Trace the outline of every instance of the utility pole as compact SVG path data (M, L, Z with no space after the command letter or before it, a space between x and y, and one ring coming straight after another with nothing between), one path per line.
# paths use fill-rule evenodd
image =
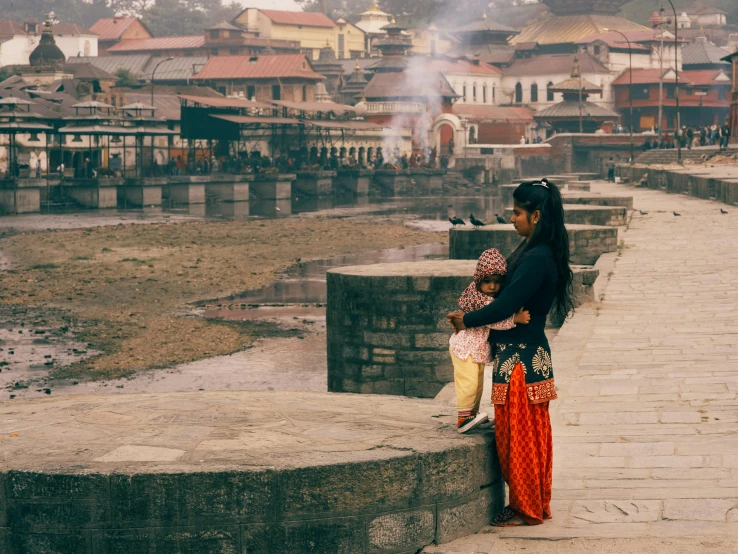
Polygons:
M678 39L678 20L677 13L672 0L667 0L672 8L674 16L674 21L675 37L674 41L675 59L675 93L676 119L675 137L677 144L677 160L680 165L682 164L681 137L679 134L681 131L680 106L680 102L679 98L680 94L679 87L679 80L678 57L679 52Z
M631 173L630 178L630 182L632 185L634 173L633 163L634 165L634 154L633 131L633 87L632 46L628 38L623 32L616 30L611 31L620 34L626 41L628 45L629 55L629 126L630 148L630 162L629 162ZM604 28L604 32L610 29Z
M664 9L662 5L659 12L660 16L659 23L653 25L660 28L660 43L659 60L660 64L659 81L658 131L658 141L661 145L663 133L663 70L664 48L664 24L671 23L667 20L664 20Z

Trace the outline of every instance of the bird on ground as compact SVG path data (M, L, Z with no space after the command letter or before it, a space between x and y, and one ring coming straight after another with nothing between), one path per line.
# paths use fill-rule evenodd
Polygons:
M455 227L458 225L466 225L466 224L461 218L457 217L452 217L454 218L449 218L449 220L452 224L454 228Z
M728 214L729 212L721 208L720 211L723 214Z
M481 221L476 219L473 214L470 214L470 221L475 228L477 228L482 227L486 225L485 223Z
M506 224L507 222L506 220L497 214L494 214L497 222L499 224Z
M647 212L640 210L639 209L639 213L642 215L648 215L648 212Z
M681 216L681 214L676 212L673 212L673 215L676 216Z

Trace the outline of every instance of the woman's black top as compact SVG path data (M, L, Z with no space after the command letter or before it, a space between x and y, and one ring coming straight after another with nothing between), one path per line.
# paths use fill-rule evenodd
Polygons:
M548 344L544 331L546 320L556 297L557 273L553 253L547 245L540 244L523 253L513 265L506 277L503 290L496 300L482 309L465 314L463 320L465 327L478 327L503 321L513 315L522 307L530 311L531 319L528 325L518 324L515 328L505 331L490 331L490 342L498 344Z

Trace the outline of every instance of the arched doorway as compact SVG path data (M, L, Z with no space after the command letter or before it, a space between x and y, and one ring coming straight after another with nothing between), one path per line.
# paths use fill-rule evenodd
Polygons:
M431 143L435 148L437 156L452 156L458 154L464 146L465 140L465 132L458 117L451 114L442 114L435 120L431 130Z

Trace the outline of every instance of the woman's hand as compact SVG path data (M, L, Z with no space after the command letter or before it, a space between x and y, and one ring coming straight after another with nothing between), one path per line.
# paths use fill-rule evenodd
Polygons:
M522 307L514 314L514 323L517 324L525 324L525 325L529 324L531 318L529 312Z
M463 320L465 313L462 309L461 310L447 314L447 318L450 324L454 327L455 333L460 331L466 329Z

